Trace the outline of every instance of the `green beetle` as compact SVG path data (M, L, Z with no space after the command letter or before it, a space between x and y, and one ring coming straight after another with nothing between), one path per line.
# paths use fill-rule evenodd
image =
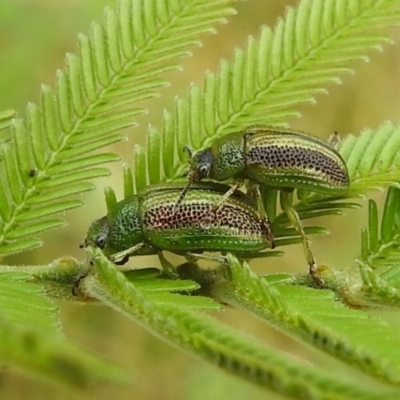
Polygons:
M183 201L190 186L195 182L199 182L206 178L217 181L234 180L233 184L220 201L216 202L213 208L214 212L220 208L229 197L246 179L255 184L255 193L258 210L264 221L268 220L262 204L262 199L257 185L260 184L281 190L281 204L291 223L301 235L304 249L311 274L315 275L316 266L311 250L298 214L292 204L291 193L294 189L304 189L330 195L340 195L345 194L349 187L350 182L346 164L334 147L328 143L299 131L263 126L248 127L243 131L229 134L215 141L211 146L192 155L190 151L185 147L191 157L189 169L187 173L188 183L181 193L177 202L176 207Z
M175 206L184 185L167 184L151 186L138 195L127 198L117 203L115 208L105 216L93 222L88 231L84 246L94 245L102 249L109 258L116 263L123 264L133 255L143 255L156 254L164 250L188 256L211 259L211 257L193 253L210 252L231 252L246 257L270 247L260 216L252 200L243 193L238 191L233 194L203 227L204 218L209 215L215 203L219 202L230 186L212 183L205 183L192 186L177 208Z
M277 188L304 189L328 194L337 193L342 193L348 189L349 183L349 178L346 165L339 153L328 143L299 131L278 129L267 127L251 127L243 131L229 134L215 141L212 146L198 152L192 157L188 174L189 180L197 182L205 178L221 181L233 178L248 179L269 186Z

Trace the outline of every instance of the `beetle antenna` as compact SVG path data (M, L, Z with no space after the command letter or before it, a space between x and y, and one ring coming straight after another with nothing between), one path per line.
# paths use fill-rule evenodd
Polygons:
M193 182L193 173L190 169L183 174L188 177L188 180L186 184L182 190L177 201L176 202L173 208L172 213L173 214L175 213L182 202L188 191ZM193 156L193 152L191 148L187 145L185 145L182 150L184 152L188 154L189 158L189 161Z
M182 150L183 152L187 153L190 159L192 158L193 154L193 152L191 148L187 145L185 145Z
M173 214L175 213L182 202L188 191L193 182L193 175L192 171L189 171L187 175L188 175L188 180L186 184L182 190L177 201L176 202L173 208L172 213Z
M189 189L193 182L194 178L194 172L190 169L183 174L188 177L187 183L186 184L182 190L172 210L172 215L174 215L185 197ZM193 156L193 152L191 148L187 145L185 145L182 150L183 152L187 153L189 157L189 161L191 160Z

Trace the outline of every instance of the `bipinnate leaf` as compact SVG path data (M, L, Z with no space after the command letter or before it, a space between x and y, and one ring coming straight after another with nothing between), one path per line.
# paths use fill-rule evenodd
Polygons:
M349 135L340 143L339 151L346 162L350 176L351 186L347 197L354 197L361 193L390 186L398 186L400 179L400 127L388 122L381 125L377 130L365 129L359 136Z
M147 0L119 0L117 10L106 8L104 23L93 23L89 35L79 35L78 54L68 54L66 58L66 69L58 72L56 88L42 87L39 105L29 103L26 113L26 120L17 119L10 122L10 114L0 114L0 129L5 124L9 124L12 131L7 140L1 141L0 154L0 255L15 253L39 246L42 241L36 236L41 232L64 225L64 221L55 215L83 205L81 200L70 200L66 198L94 188L91 179L107 175L109 171L101 165L119 160L119 156L113 153L92 154L98 150L125 138L120 130L134 125L136 116L146 110L133 104L155 96L162 87L167 85L165 74L180 67L176 59L188 55L190 46L199 45L197 38L200 34L213 31L214 24L225 22L225 18L234 12L227 5L234 0L189 1Z
M8 270L2 268L0 275L0 358L3 364L13 366L25 373L39 378L55 385L78 389L87 389L93 384L107 381L115 383L121 382L126 379L126 373L123 369L83 351L70 344L63 335L60 329L58 318L58 307L45 295L45 291L42 286L32 283L32 276L29 276L28 271ZM60 270L51 272L43 267L40 273L37 268L37 273L43 277L46 272L59 274Z
M240 130L254 124L273 125L284 125L289 117L300 115L297 110L302 103L314 102L316 93L326 92L326 87L330 82L339 83L341 74L352 70L347 66L355 61L366 61L371 50L379 49L389 38L381 33L384 27L398 26L400 22L400 3L395 0L365 0L343 1L301 0L297 8L288 8L285 17L279 20L273 30L264 26L257 39L249 37L247 49L236 49L230 61L221 61L218 73L209 72L205 74L203 87L190 86L188 98L177 98L173 110L164 113L164 122L162 128L150 127L145 154L157 154L161 159L161 164L153 162L154 158L143 157L143 148L136 148L135 165L136 189L140 190L150 182L155 183L164 180L172 180L182 176L186 157L182 150L183 146L189 146L194 150L208 146L216 139L230 132Z
M316 398L321 399L373 399L377 396L384 399L390 399L400 391L379 384L375 387L367 382L362 388L347 375L341 382L334 379L331 375L311 366L299 362L293 358L261 345L253 338L246 338L226 326L198 313L182 307L156 303L134 284L126 279L104 256L99 249L89 249L89 253L94 262L92 273L81 281L81 290L88 295L96 298L128 316L133 318L158 336L237 375L276 392L294 399Z
M335 293L328 290L320 290L302 286L295 286L296 280L286 283L262 278L253 273L246 264L241 264L234 256L229 256L229 273L231 278L227 280L218 293L221 301L241 307L252 312L273 326L291 336L309 343L348 364L378 379L397 386L400 385L399 373L400 369L398 350L388 351L391 344L395 342L399 332L395 326L389 325L378 317L370 316L362 310L351 309L344 305L335 301ZM385 337L384 341L379 339Z
M355 202L343 201L343 199L358 197L374 190L382 190L389 187L399 187L400 177L400 128L387 121L376 130L368 129L363 130L359 135L348 135L340 142L338 150L346 163L349 172L350 184L348 191L341 196L334 195L330 196L308 192L298 191L299 202L295 205L302 220L303 219L329 215L341 215L344 209L361 207ZM385 213L382 223L382 231L383 239L386 240L392 237L397 228L393 215L393 210L397 207L392 205ZM373 215L370 208L370 218L368 245L370 253L377 250L378 242L378 217ZM283 213L276 217L277 223L287 223L287 218ZM394 198L390 194L395 192L390 188L388 199ZM366 249L362 249L362 254L365 255ZM273 207L274 202L268 206ZM370 202L370 207L374 204Z
M12 124L13 120L16 116L16 114L15 110L9 109L0 112L0 144L9 140L11 135L10 128Z

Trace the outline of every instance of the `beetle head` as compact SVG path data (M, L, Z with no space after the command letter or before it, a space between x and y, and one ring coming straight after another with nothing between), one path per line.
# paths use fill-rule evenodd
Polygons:
M110 230L110 225L106 216L94 221L89 228L84 243L81 247L87 247L91 245L103 249L106 247Z
M200 151L193 155L190 162L190 166L188 174L189 180L194 182L198 182L204 179L209 177L212 166L213 157L210 148L205 149Z

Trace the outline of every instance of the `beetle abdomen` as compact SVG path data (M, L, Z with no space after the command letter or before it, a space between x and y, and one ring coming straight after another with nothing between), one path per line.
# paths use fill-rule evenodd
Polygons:
M188 192L183 202L174 210L179 193L161 193L143 202L143 230L153 246L175 251L233 251L237 252L256 251L268 247L268 243L263 234L259 216L253 208L236 197L229 198L221 209L215 212L211 211L222 195L203 191L198 190Z
M349 179L346 165L341 157L329 144L307 136L288 133L283 136L264 134L249 135L247 141L247 172L249 177L261 183L281 187L302 188L322 192L343 191L349 187Z

